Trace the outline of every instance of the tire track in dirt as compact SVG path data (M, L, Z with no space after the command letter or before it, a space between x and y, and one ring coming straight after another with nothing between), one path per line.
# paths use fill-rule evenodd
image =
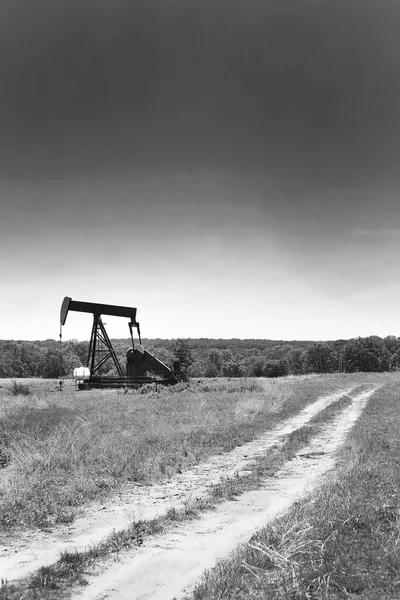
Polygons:
M245 493L236 500L223 503L214 510L202 515L199 520L178 524L172 531L147 539L145 547L138 548L121 555L121 561L97 575L90 578L88 587L74 597L78 600L176 600L189 593L204 571L213 567L219 559L224 558L241 543L247 541L251 535L269 521L285 511L295 500L314 489L334 466L337 450L343 443L347 434L357 420L371 395L376 391L376 387L353 397L353 403L332 422L325 426L320 434L292 460L288 461L273 480L267 480L263 488Z
M44 565L48 565L57 561L62 551L84 550L88 545L98 543L113 532L126 528L136 519L150 519L164 514L169 508L180 508L188 498L205 496L210 485L222 479L246 472L251 462L281 440L285 436L301 427L327 406L344 396L354 393L358 386L351 386L321 397L294 416L280 423L274 428L256 439L235 448L230 452L214 456L165 482L152 485L132 485L128 489L113 496L104 504L90 505L84 509L84 516L77 518L70 526L59 526L51 532L32 531L20 535L19 539L11 541L7 547L0 549L0 578L11 580L22 577Z

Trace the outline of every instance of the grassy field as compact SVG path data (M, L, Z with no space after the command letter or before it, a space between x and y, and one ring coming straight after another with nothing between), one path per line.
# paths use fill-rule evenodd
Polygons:
M64 445L55 452L61 431L77 421L103 425L101 439L116 447L115 457L110 448L109 461L120 456L114 435L131 428L131 458L147 458L152 468L141 465L139 481L155 481L169 476L177 468L183 468L216 452L224 452L270 428L322 395L353 385L384 384L383 388L373 396L342 451L342 463L334 481L255 536L230 559L222 562L197 585L192 600L223 598L238 600L250 598L278 599L347 598L355 594L360 598L397 598L400 587L399 566L399 488L400 436L397 389L400 377L394 374L358 374L264 380L205 380L155 393L150 387L136 393L110 392L75 393L72 389L53 393L54 382L23 382L32 393L13 396L13 382L0 380L2 433L14 431L14 443L4 445L10 461L4 472L2 505L3 516L7 491L20 492L17 509L26 526L43 526L56 516L73 510L71 519L79 507L61 502L66 463L73 483L80 484L83 472L76 468L80 451L87 477L93 477L92 467L100 464L85 459L80 427L73 443L74 461L61 463L53 457L58 470L50 470L51 460L38 462L48 466L36 472L31 484L47 486L52 483L56 492L44 520L28 519L26 510L42 500L31 499L31 504L23 505L30 474L23 462L15 461L29 425L31 447L53 448L56 456L65 455ZM281 446L258 458L251 472L211 486L207 497L148 522L134 522L127 530L115 532L97 546L89 546L85 552L65 552L56 564L43 567L26 579L1 586L0 599L9 600L20 598L69 598L76 585L85 584L86 573L110 555L142 543L143 537L169 529L176 521L192 519L219 503L260 486L266 477L270 477L317 433L319 426L335 417L351 401L345 396L316 415L308 425L286 436ZM128 469L112 480L108 487L88 492L79 499L82 505L92 495L107 495L130 478ZM153 444L148 445L148 433L139 426L145 422L153 424ZM13 523L4 522L3 531L10 533L19 525L14 517ZM169 475L160 467L162 460L168 461ZM48 418L42 432L43 414ZM154 412L159 416L149 422ZM79 477L74 477L74 465Z
M291 511L253 536L249 543L239 548L229 560L223 561L205 575L191 596L192 600L228 599L233 600L257 599L274 600L290 598L294 600L357 598L368 600L393 600L400 597L400 377L387 375L387 385L374 394L341 451L338 472L319 491L296 505Z
M168 478L213 454L226 452L276 425L281 420L295 413L319 396L345 386L367 381L368 375L334 375L290 377L274 380L261 379L199 380L169 388L161 388L157 393L150 385L137 391L75 391L71 380L65 383L63 393L56 390L56 381L22 380L14 384L9 380L0 380L0 455L5 466L0 472L0 525L5 536L20 527L44 527L73 521L80 507L92 499L103 498L130 482L150 483Z

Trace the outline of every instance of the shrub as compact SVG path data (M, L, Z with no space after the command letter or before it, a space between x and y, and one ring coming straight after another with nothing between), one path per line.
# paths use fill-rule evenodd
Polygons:
M22 395L27 396L31 394L31 390L28 385L23 384L14 380L12 382L12 386L11 391L13 396Z

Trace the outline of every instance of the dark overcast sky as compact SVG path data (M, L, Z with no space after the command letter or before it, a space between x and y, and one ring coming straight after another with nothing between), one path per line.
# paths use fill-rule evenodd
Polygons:
M392 0L73 0L2 0L0 7L0 189L3 207L1 224L4 279L8 291L2 317L24 294L38 299L43 288L52 290L51 301L58 304L58 295L86 295L82 299L139 304L159 314L159 335L184 335L276 337L328 337L390 329L400 291L392 288L400 242L399 173L400 145L400 2ZM163 295L180 306L170 327L164 327ZM205 288L213 306L206 331L196 317L206 301ZM256 315L247 329L234 330L233 313ZM82 282L74 265L83 260L95 277ZM119 285L121 273L135 272L141 286ZM361 301L366 311L357 331L342 323L353 324ZM108 271L113 285L99 285L96 273ZM391 289L392 309L378 305ZM269 315L267 307L280 307L275 320ZM246 287L238 289L237 274ZM11 327L1 337L13 337ZM45 336L52 336L50 320Z

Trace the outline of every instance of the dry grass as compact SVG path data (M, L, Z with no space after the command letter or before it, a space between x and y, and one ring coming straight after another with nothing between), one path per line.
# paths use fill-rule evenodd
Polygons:
M387 376L388 384L373 396L342 449L340 467L334 478L323 486L318 493L298 504L288 513L253 536L249 543L239 548L229 560L223 561L214 569L206 574L192 596L195 600L218 599L238 600L253 599L273 600L290 598L294 600L329 599L356 597L365 600L392 599L400 597L400 426L398 376Z
M126 530L115 532L98 545L89 547L83 552L64 552L57 563L40 569L32 576L12 584L4 583L0 590L0 600L15 600L23 595L27 600L40 597L50 600L57 598L68 598L75 585L85 585L85 575L111 554L119 553L143 542L145 537L162 531L178 521L185 521L198 517L201 512L211 510L220 502L233 499L243 492L260 487L267 476L273 476L286 460L292 457L330 420L334 418L351 402L347 396L330 405L313 418L308 426L299 429L289 434L265 456L259 457L251 466L252 472L242 476L224 479L220 483L210 487L208 496L189 501L180 509L172 508L162 517L146 521L136 521ZM291 540L286 549L286 555L276 550L255 545L250 546L252 552L258 551L265 555L276 567L288 564L293 554L309 545L303 538L291 537L292 529L282 534L286 541ZM252 567L246 563L244 567L245 571L253 572ZM220 381L217 388L221 391ZM253 399L249 402L254 405Z
M75 392L72 381L65 382L63 392L56 391L56 381L24 380L22 384L30 388L30 395L13 395L14 384L9 380L0 380L0 447L6 468L1 470L0 491L0 523L5 532L23 526L48 527L55 523L72 522L79 507L92 499L106 496L115 489L131 482L151 483L171 476L178 470L183 470L213 454L222 453L253 439L273 427L281 420L297 412L320 395L359 381L360 376L316 376L291 377L274 380L261 379L199 380L169 388L161 388L157 393L151 385L137 391L96 390L85 392Z

